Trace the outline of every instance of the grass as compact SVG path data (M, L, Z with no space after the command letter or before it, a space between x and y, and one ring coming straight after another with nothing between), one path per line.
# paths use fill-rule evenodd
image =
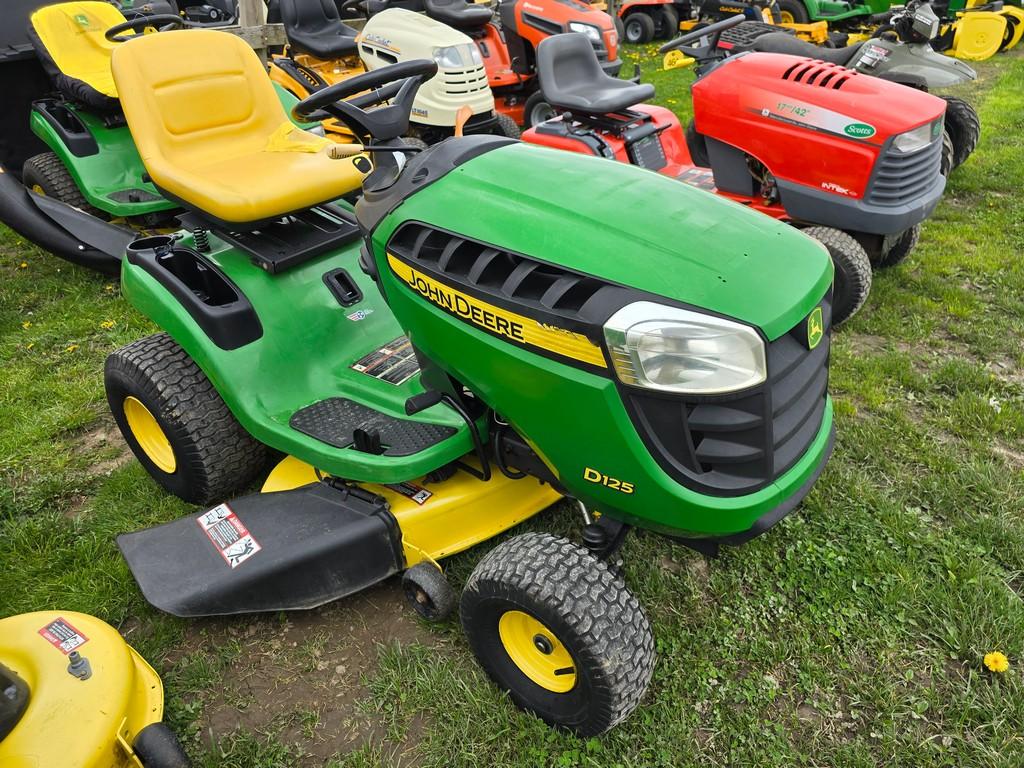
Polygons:
M1019 221L1024 123L1024 56L1005 55L979 66L980 78L967 92L980 111L985 132L977 153L953 178L916 251L904 265L877 275L867 307L835 337L832 376L839 436L833 461L800 511L764 537L711 561L654 536L634 536L625 547L626 577L653 619L659 660L650 694L628 722L602 738L582 740L550 730L517 710L483 679L454 621L430 628L408 619L393 588L309 614L186 623L157 613L143 601L116 549L114 535L175 518L191 510L163 494L128 457L107 413L100 372L107 352L154 329L121 299L116 283L59 261L0 228L0 615L54 607L93 613L116 625L163 673L169 719L200 766L230 767L423 765L562 766L1020 766L1024 735L1024 347L1024 230ZM627 52L627 68L638 61L665 105L687 116L689 72L659 72L652 46ZM1008 654L1012 669L998 678L984 671L981 659L991 649ZM449 562L455 582L464 580L482 553L474 550ZM577 521L563 510L533 523L571 534Z

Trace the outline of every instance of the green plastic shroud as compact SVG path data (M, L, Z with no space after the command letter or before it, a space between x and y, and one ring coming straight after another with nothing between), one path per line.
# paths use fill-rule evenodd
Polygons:
M347 397L403 419L406 398L424 390L416 377L398 387L352 369L353 362L406 333L423 354L469 387L526 438L567 489L590 508L640 526L682 536L724 536L749 530L758 519L804 493L827 457L832 427L832 401L827 402L820 431L798 463L769 486L744 496L707 496L680 485L657 464L632 425L613 377L584 370L506 342L451 316L418 296L389 269L385 246L392 232L405 221L418 221L755 325L770 341L787 332L824 298L833 278L831 261L822 247L791 227L726 200L636 167L515 143L481 154L410 196L379 223L371 238L381 289L358 267L359 242L273 277L252 265L247 257L211 235L210 260L250 299L262 323L262 337L231 352L216 347L164 287L140 268L124 261L123 286L129 300L177 340L204 370L242 425L258 440L335 475L356 480L389 483L416 478L473 450L468 431L453 411L439 404L414 418L456 428L457 434L412 457L396 458L334 448L289 428L289 417L299 409L329 397ZM341 307L323 282L324 273L345 267L364 295L354 306ZM632 484L635 492L628 494L582 480L586 466Z

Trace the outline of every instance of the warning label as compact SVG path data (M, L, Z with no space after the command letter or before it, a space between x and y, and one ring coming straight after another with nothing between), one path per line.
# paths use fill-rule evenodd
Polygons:
M401 385L421 370L412 347L407 337L402 336L374 351L354 363L351 367L355 370L395 385Z
M234 569L261 550L261 547L242 522L226 504L222 504L196 517L198 524L230 567Z
M388 484L383 486L398 493L408 498L419 505L423 505L434 493L424 488L408 482L393 484Z
M66 655L83 645L88 641L87 637L76 629L62 617L60 617L37 631L41 636Z

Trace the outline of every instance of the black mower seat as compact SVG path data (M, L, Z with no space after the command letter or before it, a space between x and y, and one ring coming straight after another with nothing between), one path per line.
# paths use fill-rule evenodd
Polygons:
M483 27L492 19L492 10L486 5L481 5L463 0L424 0L424 8L426 13L430 18L462 31L473 31Z
M822 47L798 38L788 33L779 32L762 35L754 39L745 49L751 51L786 54L804 56L843 66L849 62L862 46L863 42L840 48L830 48Z
M312 56L322 60L332 60L357 54L356 30L342 22L334 0L280 0L279 11L289 45L293 52Z
M602 114L620 111L653 97L656 89L650 84L636 84L607 75L602 69L590 40L581 33L564 33L545 38L537 48L537 68L541 90L548 102L555 108L588 114Z

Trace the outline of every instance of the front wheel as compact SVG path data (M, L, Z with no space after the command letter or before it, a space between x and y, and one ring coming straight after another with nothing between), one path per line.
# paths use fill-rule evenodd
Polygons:
M480 562L468 580L461 601L461 622L477 660L495 683L509 693L514 703L551 724L586 737L602 733L625 719L639 703L651 679L655 660L653 637L647 617L634 595L603 561L568 540L544 533L527 533L499 544Z
M971 104L962 99L950 96L942 96L947 103L945 118L945 128L948 133L953 149L952 164L949 171L956 170L970 155L976 147L980 137L980 119Z
M916 246L920 238L921 224L917 224L899 233L885 236L882 241L881 255L876 265L879 268L889 268L897 265L906 259Z
M497 133L508 138L519 140L521 137L521 130L514 120L506 114L496 113L497 127Z
M802 230L805 234L817 240L825 246L831 256L835 270L832 311L833 326L838 326L854 315L863 306L870 291L872 280L872 269L869 257L863 246L848 233L829 227L814 226Z
M524 107L524 112L525 124L527 128L540 124L557 116L557 111L547 101L540 91L537 91L528 98Z

